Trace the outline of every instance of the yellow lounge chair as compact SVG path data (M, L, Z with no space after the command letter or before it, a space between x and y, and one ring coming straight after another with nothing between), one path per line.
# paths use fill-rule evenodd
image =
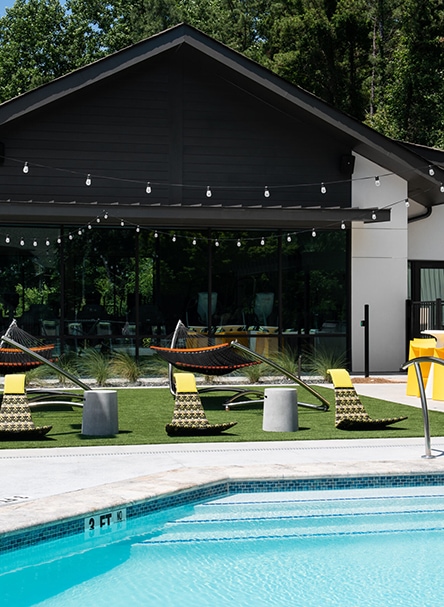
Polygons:
M182 435L188 435L217 434L234 426L238 422L231 422L219 424L211 424L206 417L196 385L195 378L192 373L175 373L174 376L176 396L175 397L175 407L172 422L166 425L167 434L171 436Z
M405 416L401 417L378 419L373 419L369 416L361 402L359 397L356 392L348 372L344 369L328 369L330 375L335 389L335 426L339 429L352 430L381 428L398 422L407 419Z
M36 427L32 419L25 390L25 374L7 374L4 378L4 390L0 410L0 437L9 439L18 438L27 438L44 436L51 430L52 426L48 426Z

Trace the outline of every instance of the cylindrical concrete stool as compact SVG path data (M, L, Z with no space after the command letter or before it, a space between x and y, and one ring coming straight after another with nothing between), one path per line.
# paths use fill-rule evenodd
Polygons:
M293 432L298 430L298 421L297 392L295 388L267 388L264 392L263 427L263 431L280 432Z
M81 434L91 436L107 436L119 433L118 424L117 392L114 390L90 390L85 392L85 400L83 409Z

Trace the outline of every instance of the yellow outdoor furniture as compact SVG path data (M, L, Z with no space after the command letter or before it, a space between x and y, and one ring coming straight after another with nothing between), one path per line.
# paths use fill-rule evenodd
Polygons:
M23 438L40 437L46 434L51 430L52 426L47 426L37 427L33 422L25 390L25 374L6 374L4 380L4 390L0 410L0 437L9 439L14 438Z
M369 416L361 402L359 397L356 392L348 372L344 369L328 369L330 375L335 389L335 425L338 429L351 430L371 429L382 428L388 425L407 419L405 416L392 418L373 419Z

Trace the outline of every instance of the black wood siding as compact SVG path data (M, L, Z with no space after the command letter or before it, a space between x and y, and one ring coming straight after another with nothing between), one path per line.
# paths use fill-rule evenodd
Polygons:
M93 85L1 129L0 138L5 144L5 162L0 168L0 200L47 202L54 200L60 202L97 203L100 210L112 204L211 205L324 206L350 206L350 184L346 175L340 171L341 156L350 152L346 140L336 139L303 115L295 115L282 106L276 108L269 99L265 100L238 78L234 78L227 68L200 56L196 51L183 47L181 52L168 53L99 84ZM327 195L320 194L320 181L337 183L327 184ZM152 194L148 196L144 190L148 181L152 184ZM266 185L270 188L271 198L265 198L263 192ZM29 173L25 175L22 170L25 160L29 165ZM87 187L84 180L91 173L92 185ZM212 198L206 196L207 184L212 188Z

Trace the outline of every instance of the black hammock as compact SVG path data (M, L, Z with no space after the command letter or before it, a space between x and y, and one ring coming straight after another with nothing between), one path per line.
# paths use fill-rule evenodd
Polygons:
M259 361L250 359L233 349L229 343L225 343L212 346L188 349L186 348L168 348L156 346L151 346L161 357L178 369L191 372L200 373L208 375L224 375L241 368L261 363Z
M264 363L274 368L296 383L302 386L323 404L315 405L304 403L297 403L301 406L327 411L329 407L329 401L320 394L311 386L273 361L264 357L235 341L228 343L206 346L198 348L180 348L175 346L179 343L187 343L190 336L187 327L179 320L172 338L170 347L155 346L151 344L151 349L155 350L159 355L169 363L169 376L170 390L174 396L172 367L185 371L199 373L207 375L224 375L243 367ZM208 344L208 336L193 334L191 343L205 339Z
M21 369L25 371L43 364L29 354L18 348L11 346L1 339L0 342L0 373L16 372ZM46 344L42 341L32 336L18 326L15 319L11 323L4 336L11 339L24 346L31 351L50 361L53 361L54 344Z

